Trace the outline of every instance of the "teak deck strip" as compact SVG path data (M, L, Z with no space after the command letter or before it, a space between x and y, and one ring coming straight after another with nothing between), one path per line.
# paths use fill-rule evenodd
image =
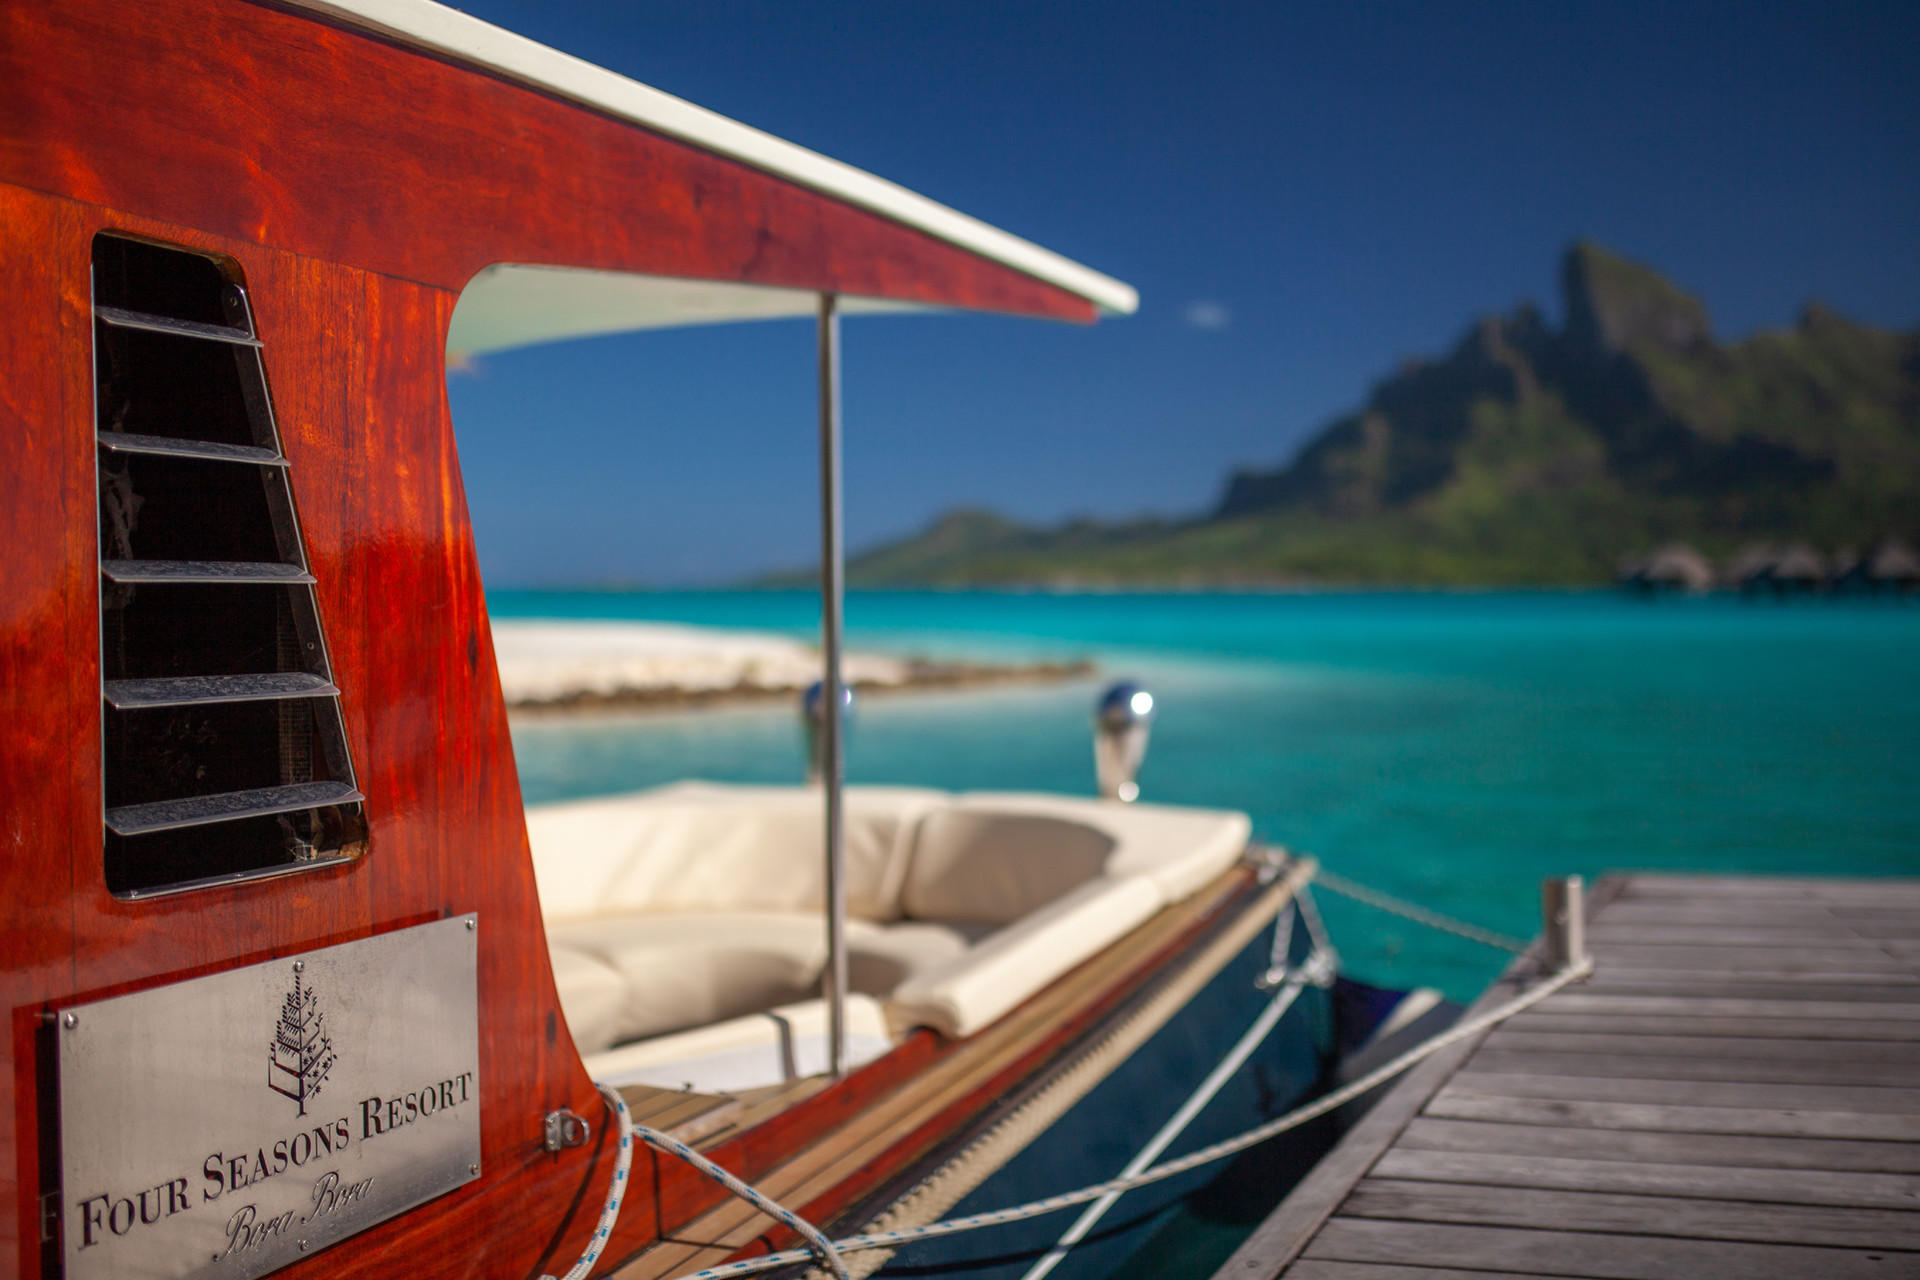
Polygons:
M1591 899L1587 940L1597 972L1499 1027L1435 1055L1397 1083L1218 1272L1215 1280L1454 1280L1541 1277L1883 1277L1920 1275L1920 882L1633 875L1601 882ZM1537 974L1538 956L1530 952L1475 1007L1507 998Z

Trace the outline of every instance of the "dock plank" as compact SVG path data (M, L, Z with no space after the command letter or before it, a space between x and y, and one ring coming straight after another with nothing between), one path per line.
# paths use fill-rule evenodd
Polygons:
M1589 936L1589 943L1646 943L1668 945L1726 945L1771 947L1805 942L1828 946L1872 946L1885 941L1907 941L1920 934L1920 925L1903 921L1896 923L1877 923L1865 929L1852 926L1837 929L1833 920L1796 917L1770 924L1747 921L1659 922L1622 922L1597 925Z
M1714 907L1637 902L1626 902L1611 908L1605 927L1609 929L1641 926L1718 928L1751 930L1775 926L1786 929L1822 929L1843 940L1883 937L1908 937L1913 931L1912 908L1801 909L1740 904Z
M1716 1280L1779 1280L1782 1276L1821 1277L1825 1280L1910 1280L1920 1259L1915 1253L1675 1238L1572 1230L1535 1230L1348 1218L1331 1220L1304 1257L1354 1262L1382 1262L1489 1270L1524 1270L1584 1280L1672 1280L1676 1277L1712 1277Z
M1909 960L1887 953L1881 946L1837 945L1831 940L1824 945L1766 946L1715 945L1707 943L1632 944L1620 947L1611 962L1617 968L1687 968L1705 972L1750 972L1863 974L1910 971Z
M1604 1076L1658 1080L1685 1080L1751 1083L1825 1084L1909 1087L1920 1077L1920 1069L1912 1062L1893 1062L1774 1059L1763 1056L1682 1055L1666 1056L1598 1051L1549 1052L1495 1048L1489 1044L1473 1059L1476 1071L1566 1076Z
M1822 1137L1920 1143L1920 1116L1892 1116L1835 1111L1671 1105L1487 1096L1448 1090L1436 1095L1423 1114L1441 1118L1475 1119L1524 1124L1554 1124L1579 1128L1654 1130L1673 1132Z
M1374 1165L1370 1176L1391 1179L1467 1183L1486 1186L1601 1191L1678 1197L1920 1211L1920 1176L1802 1169L1761 1169L1686 1163L1664 1163L1557 1156L1426 1150L1401 1146L1389 1151Z
M1898 1142L1640 1130L1601 1130L1492 1122L1460 1121L1423 1117L1410 1123L1401 1135L1397 1148L1572 1156L1630 1162L1685 1163L1737 1167L1920 1174L1920 1146Z
M1435 1059L1397 1085L1220 1270L1220 1280L1438 1280L1442 1277L1545 1275L1615 1280L1677 1276L1920 1276L1920 879L1865 881L1638 875L1596 886L1587 935L1596 975Z
M1706 1240L1823 1245L1847 1248L1897 1248L1920 1253L1920 1212L1845 1206L1810 1206L1668 1196L1371 1178L1362 1181L1342 1206L1342 1216L1553 1230L1575 1223L1585 1230Z
M1302 1260L1287 1273L1291 1280L1557 1280L1536 1273L1494 1272L1479 1270L1468 1271L1455 1268L1440 1269L1382 1264L1344 1262L1321 1260Z
M1610 1034L1639 1035L1696 1035L1803 1040L1868 1040L1920 1042L1920 1023L1828 1018L1749 1018L1687 1015L1559 1013L1548 1000L1543 1006L1517 1015L1507 1025L1515 1029L1550 1031L1589 1031Z
M1660 995L1695 995L1732 998L1788 999L1810 1003L1895 1002L1920 1002L1920 980L1903 980L1904 975L1887 975L1873 982L1817 982L1791 978L1773 978L1727 975L1708 982L1698 974L1652 970L1608 970L1595 974L1582 988L1587 992Z
M1589 1031L1540 1031L1515 1027L1511 1023L1493 1030L1483 1043L1490 1049L1529 1049L1581 1053L1646 1054L1656 1056L1693 1056L1729 1059L1833 1061L1836 1057L1847 1061L1910 1064L1920 1070L1920 1044L1908 1041L1804 1040L1686 1034L1626 1035Z
M1630 877L1619 897L1623 900L1638 898L1738 899L1751 898L1828 903L1853 902L1881 906L1898 901L1920 906L1920 878L1890 877L1867 880L1819 876L1736 876L1665 873L1656 875Z
M1806 1018L1809 1002L1783 999L1734 998L1702 995L1632 995L1607 992L1565 992L1553 1002L1555 1012L1613 1014L1675 1014L1691 1017ZM1904 1019L1920 1021L1920 1003L1860 1002L1820 1002L1822 1019Z
M1644 976L1668 975L1677 972L1692 972L1704 986L1726 981L1807 982L1825 983L1837 986L1866 985L1908 986L1920 982L1920 972L1912 968L1871 968L1864 966L1828 968L1787 963L1722 966L1712 972L1702 967L1676 969L1668 965L1623 961L1611 967L1610 973L1624 980L1636 980Z
M1920 1091L1912 1088L1767 1082L1708 1082L1674 1079L1496 1072L1475 1062L1455 1075L1447 1088L1462 1093L1490 1096L1585 1101L1634 1102L1723 1108L1800 1109L1895 1115L1920 1115Z

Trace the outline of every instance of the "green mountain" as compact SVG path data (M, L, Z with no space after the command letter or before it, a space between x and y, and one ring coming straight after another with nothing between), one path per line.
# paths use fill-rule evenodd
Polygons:
M1725 346L1715 341L1705 307L1649 269L1582 242L1563 261L1564 326L1553 331L1532 306L1475 322L1445 358L1410 363L1376 385L1362 408L1329 424L1285 467L1234 472L1216 509L1184 520L1028 528L981 510L950 513L918 535L851 559L849 579L866 584L1060 583L1574 583L1607 580L1623 557L1682 539L1719 558L1752 541L1804 541L1829 551L1920 535L1920 334L1876 331L1812 304L1794 327Z

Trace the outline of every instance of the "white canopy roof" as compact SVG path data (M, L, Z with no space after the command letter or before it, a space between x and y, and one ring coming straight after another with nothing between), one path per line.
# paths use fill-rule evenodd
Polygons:
M895 184L429 0L292 0L301 8L494 72L744 163L884 216L1084 298L1106 313L1129 314L1137 308L1137 292L1132 287ZM488 269L475 280L455 319L450 349L473 352L623 329L812 314L815 303L810 292L745 285L508 265ZM908 304L847 298L843 310L919 310Z
M450 354L471 355L553 341L638 330L769 319L815 317L820 301L813 291L742 283L519 264L497 264L481 270L464 288L450 324L447 346ZM838 307L842 314L927 312L937 309L922 304L843 296Z

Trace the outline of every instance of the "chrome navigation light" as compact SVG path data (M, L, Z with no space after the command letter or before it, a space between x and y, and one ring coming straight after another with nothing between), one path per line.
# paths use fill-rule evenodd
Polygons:
M1136 683L1122 680L1109 687L1098 701L1095 714L1095 764L1100 795L1127 803L1136 800L1140 792L1135 779L1146 753L1155 701L1151 693Z
M825 728L826 721L824 683L816 680L805 689L801 701L802 717L806 740L808 767L807 778L809 784L821 783L824 774ZM842 685L842 702L841 729L843 738L854 707L854 692L850 686Z

